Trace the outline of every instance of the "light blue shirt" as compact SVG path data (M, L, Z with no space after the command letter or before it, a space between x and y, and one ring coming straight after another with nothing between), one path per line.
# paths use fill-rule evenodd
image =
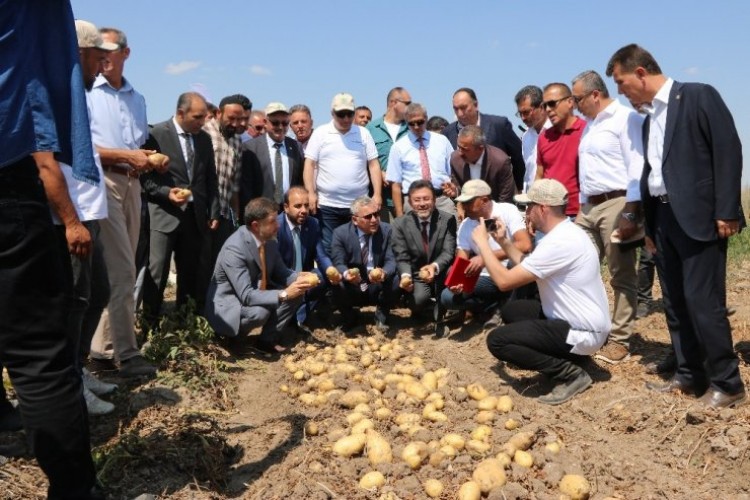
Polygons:
M411 183L422 178L421 164L419 148L420 144L415 134L410 131L407 135L398 140L391 149L388 162L388 169L386 173L386 180L402 184L402 193L407 193ZM432 185L436 189L441 189L441 185L445 182L450 181L450 158L454 150L447 138L442 135L426 131L423 137L429 165Z
M99 74L91 91L87 93L87 100L93 141L96 146L105 148L134 150L140 148L146 141L148 137L148 127L145 98L134 89L126 79L119 90L111 86L103 76ZM128 167L127 163L121 166Z

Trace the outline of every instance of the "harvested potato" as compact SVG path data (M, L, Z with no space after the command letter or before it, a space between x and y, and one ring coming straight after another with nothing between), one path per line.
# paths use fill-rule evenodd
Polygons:
M422 484L426 494L431 498L438 498L441 496L444 489L442 482L436 479L428 479Z
M417 414L413 413L401 413L396 416L394 420L397 425L408 424L415 424L421 421L421 416Z
M559 453L560 449L560 445L559 442L555 441L556 442L551 442L546 444L545 446L545 450L550 453L555 454Z
M473 481L477 483L481 492L485 494L497 487L502 487L506 482L506 475L502 463L498 460L494 458L490 458L484 460L478 464L472 475Z
M497 398L493 396L489 396L479 401L478 400L477 408L480 410L492 410L496 409L497 403Z
M303 279L305 283L309 284L312 287L316 286L320 284L320 279L316 273L308 273L303 275Z
M360 359L360 363L363 367L367 368L373 364L374 360L373 356L370 354L364 354Z
M320 362L312 362L307 365L306 368L311 374L316 376L321 374L327 371L327 364Z
M359 390L349 391L344 394L339 398L338 402L340 405L350 409L355 407L359 404L368 402L369 398L366 392Z
M480 500L481 496L481 490L478 484L474 481L470 481L463 484L458 491L457 500Z
M421 383L425 387L430 391L434 391L437 389L438 379L434 372L428 371L422 376Z
M293 377L295 380L300 381L304 379L306 375L304 371L302 370L296 370L298 371L294 372Z
M428 389L420 382L415 381L406 385L405 390L406 393L420 400L426 399L429 394Z
M508 442L516 448L516 449L524 451L529 449L535 440L535 434L531 432L519 432L510 438Z
M184 188L179 190L176 194L179 198L183 199L187 199L188 198L192 195L192 191L190 189Z
M147 159L148 163L154 168L158 168L162 166L169 161L168 156L158 152L148 156Z
M524 467L528 468L532 466L534 462L533 457L529 452L521 450L517 450L514 455L513 461L518 464Z
M424 281L430 278L430 274L428 270L424 268L421 268L418 274L419 279L423 281Z
M479 383L475 383L467 386L466 390L469 396L474 400L479 401L485 398L489 395L488 391Z
M514 406L512 399L507 395L503 395L498 398L497 401L496 409L502 413L506 413L511 412Z
M483 410L477 413L475 417L475 421L481 424L485 424L490 423L495 419L495 411Z
M588 500L590 493L590 485L584 476L570 474L566 474L562 479L559 486L561 492L571 498L571 500Z
M472 431L471 436L472 439L480 441L487 441L492 433L492 428L487 425L479 425Z
M315 436L319 435L319 428L316 422L307 422L304 427L304 428L306 435Z
M456 456L458 453L457 449L450 445L445 445L441 447L439 451L443 453L446 457L452 458Z
M385 275L384 271L382 269L378 268L373 268L369 273L369 278L371 282L378 282L383 280Z
M472 439L466 443L465 447L471 456L476 458L485 456L489 452L491 448L490 444L486 442Z
M507 467L511 464L512 460L510 456L504 452L499 452L495 458L504 466L502 467Z
M362 413L356 412L354 412L349 414L345 417L347 421L350 425L354 425L365 418L365 417Z
M332 449L334 454L344 457L350 457L361 453L364 448L366 441L366 436L363 434L354 434L340 438L334 445Z
M280 391L286 393L290 392L289 391L289 389L288 385L284 384L280 386Z
M427 456L428 452L428 448L427 444L421 441L415 441L407 444L402 453L401 457L407 464L410 468L415 470L419 468L422 462Z
M384 420L389 419L392 415L392 411L386 407L382 407L375 410L374 417L379 420Z
M355 424L352 428L351 433L354 434L363 434L368 430L374 428L374 424L369 418L364 418Z
M407 275L402 277L398 285L402 288L407 288L412 285L413 282L412 277Z
M428 404L425 410L431 410L423 412L423 417L428 420L434 422L443 422L448 421L448 417L443 412L436 410L432 404Z
M371 413L371 409L369 405L365 403L359 403L352 411L360 413L364 415L368 415Z
M430 454L428 462L432 467L438 468L442 462L448 456L440 450L438 450Z
M366 445L368 459L371 465L374 465L382 463L391 463L393 459L392 450L388 441L378 432L372 429L368 429L365 434L367 438Z
M368 490L376 489L382 487L385 483L385 477L381 472L377 471L370 471L361 478L359 483L361 488Z
M508 419L505 423L504 425L505 429L509 430L513 430L517 429L520 425L521 424L517 421L513 419Z
M330 279L334 279L334 280L340 277L340 275L337 269L333 266L329 266L326 270L325 273L327 278Z
M460 450L464 448L465 442L464 438L460 435L456 433L450 433L443 436L440 440L440 445L447 445L451 446L457 450Z

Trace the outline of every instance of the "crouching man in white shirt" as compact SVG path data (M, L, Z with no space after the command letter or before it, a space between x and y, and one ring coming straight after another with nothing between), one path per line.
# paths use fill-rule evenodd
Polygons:
M566 402L592 385L591 377L577 364L596 351L604 344L611 329L607 299L600 272L597 250L586 234L566 217L565 210L568 200L568 193L562 184L552 179L542 179L535 182L526 194L516 196L516 201L527 204L526 218L547 235L526 259L507 237L503 222L498 219L492 235L515 265L509 270L496 258L489 244L487 231L483 221L471 233L492 279L500 290L510 290L536 281L541 301L523 300L509 302L502 310L503 325L490 332L487 339L488 348L495 357L523 369L539 371L556 383L551 392L539 398L540 403L556 405Z

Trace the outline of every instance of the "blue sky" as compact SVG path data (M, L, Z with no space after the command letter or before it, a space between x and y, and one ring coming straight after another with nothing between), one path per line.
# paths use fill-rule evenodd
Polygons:
M602 73L612 52L628 43L637 42L652 52L666 74L680 81L701 81L717 87L733 114L747 158L750 154L750 122L747 87L750 78L750 1L679 1L581 2L435 1L289 1L263 2L231 0L191 2L168 0L131 0L127 2L72 0L74 16L102 26L113 26L126 31L132 52L126 66L126 76L147 100L149 122L156 123L172 116L178 95L196 84L204 85L213 101L233 93L245 93L259 109L271 101L310 105L316 126L329 120L330 101L335 92L352 92L358 105L368 105L376 116L384 112L386 91L395 86L407 87L414 101L424 103L430 115L438 114L452 121L451 93L466 85L476 90L482 112L508 116L516 125L514 95L523 85L568 82L582 70L593 69ZM611 80L605 78L612 94L617 92ZM744 172L743 184L750 183L750 174Z

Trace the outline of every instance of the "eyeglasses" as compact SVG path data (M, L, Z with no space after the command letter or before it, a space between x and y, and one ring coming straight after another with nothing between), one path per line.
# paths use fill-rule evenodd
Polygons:
M354 114L354 111L348 110L338 110L340 111L335 111L334 113L338 118L342 119L349 118L353 118Z
M593 93L593 91L591 91L579 96L572 95L574 96L572 96L576 104L580 104L584 99Z
M263 125L256 125L252 127L258 132L262 132L265 128L265 126Z
M371 220L373 218L378 218L380 217L380 213L378 212L373 212L367 215L357 216L358 218L362 218L367 220Z
M543 108L546 109L555 109L560 102L571 97L573 97L569 95L556 100L549 100L542 103Z
M422 119L420 120L416 120L408 122L407 122L409 127L419 127L423 126L426 122L426 120Z
M541 106L536 106L531 108L517 111L514 115L519 118L523 118L529 116L535 110Z
M269 122L273 127L277 127L281 126L285 127L289 125L289 121L287 120L269 120Z

